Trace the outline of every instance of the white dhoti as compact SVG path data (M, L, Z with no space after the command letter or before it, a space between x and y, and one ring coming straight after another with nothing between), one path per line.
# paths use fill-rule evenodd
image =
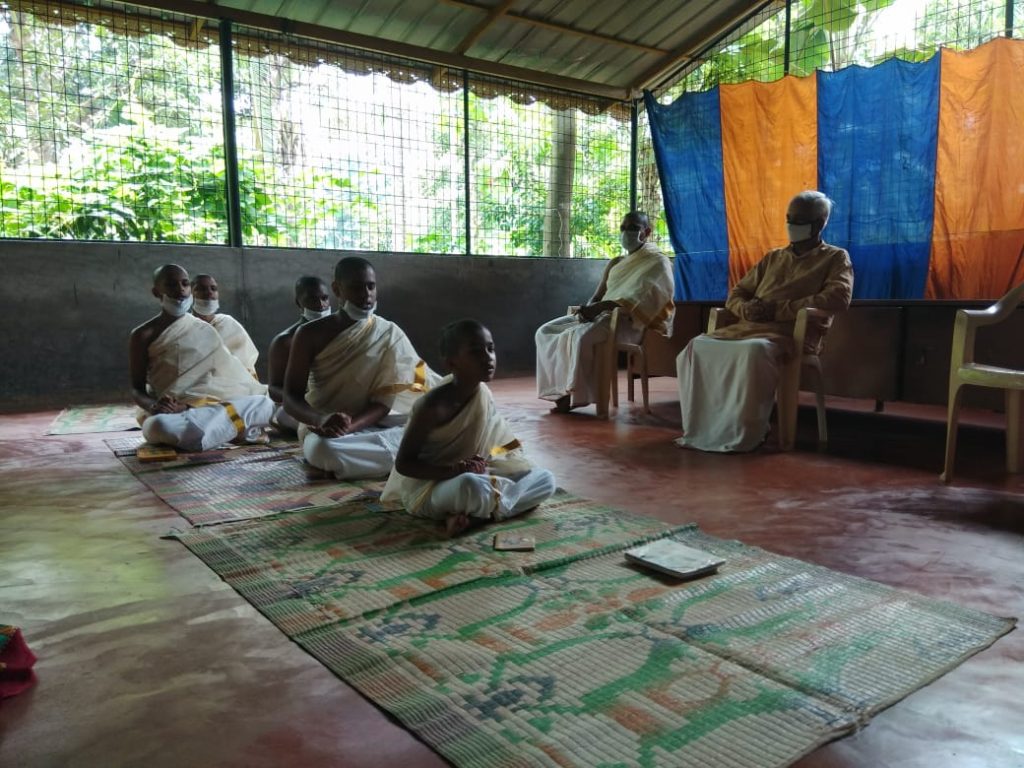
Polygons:
M571 394L570 407L581 407L597 401L599 364L597 353L609 339L611 314L605 312L592 322L582 322L574 315L557 318L542 325L535 333L537 356L536 374L538 398L554 401ZM617 329L617 342L637 343L643 331L628 323L620 323Z
M681 446L716 452L742 452L756 449L766 438L781 369L783 350L780 345L766 339L720 340L702 334L691 341L676 359L683 434L675 443Z
M333 474L339 480L369 479L388 475L393 468L404 430L404 426L387 426L389 416L381 424L342 437L324 437L309 431L308 427L301 426L299 432L305 459L310 465Z
M142 433L148 443L168 445L188 451L208 450L238 438L245 442L255 442L262 438L265 427L269 424L275 408L273 401L268 397L259 395L236 398L222 403L190 408L178 414L158 414L147 417L142 425Z
M550 471L542 469L532 469L515 479L483 474L465 473L435 484L425 502L412 514L433 519L444 519L453 514L466 514L472 518L487 520L502 520L519 515L535 507L553 495L556 489L555 479Z

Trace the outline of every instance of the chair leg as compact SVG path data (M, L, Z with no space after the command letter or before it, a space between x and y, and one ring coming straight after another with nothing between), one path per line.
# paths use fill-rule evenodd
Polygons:
M1021 390L1006 390L1006 405L1007 427L1006 431L1007 449L1007 472L1012 473L1018 473L1022 472L1021 461Z
M941 481L947 484L952 480L958 432L958 422L962 391L961 383L951 383L948 403L947 422L947 434L944 469L940 477Z
M648 368L645 354L642 349L639 353L641 364L641 382L643 406L645 413L650 413L649 400L649 391Z
M634 354L631 352L627 352L627 399L629 403L635 402L634 368Z
M795 444L795 437L799 387L800 365L799 360L793 360L786 364L780 373L780 379L777 394L777 422L779 446L781 450L787 451L792 450Z
M609 419L609 400L612 381L611 377L615 367L611 364L606 350L599 347L595 352L595 374L597 378L597 389L596 410L598 418Z
M827 445L828 437L826 411L826 402L823 377L819 366L810 366L814 372L814 390L816 401L818 436L819 447L823 447Z
M618 374L617 355L609 363L610 372L609 373L610 388L611 394L611 406L617 409L619 404L618 381Z

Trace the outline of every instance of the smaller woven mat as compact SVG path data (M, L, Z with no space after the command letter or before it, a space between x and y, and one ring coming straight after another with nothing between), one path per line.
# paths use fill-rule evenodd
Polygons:
M136 475L144 473L232 461L242 462L268 458L279 458L283 453L282 448L272 445L225 446L201 452L191 452L179 451L176 458L157 462L142 462L135 456L139 447L147 444L145 439L141 435L129 437L105 439L106 444L127 469ZM283 444L284 449L291 448L291 444Z
M311 479L308 468L292 456L272 448L266 451L245 453L229 452L226 461L168 468L138 473L137 478L196 527L264 517L290 511L333 505L368 494L379 494L383 489L384 480L345 482L329 478Z
M54 420L45 434L52 435L116 432L139 429L139 425L135 417L135 410L134 406L116 405L104 406L71 406L62 410Z

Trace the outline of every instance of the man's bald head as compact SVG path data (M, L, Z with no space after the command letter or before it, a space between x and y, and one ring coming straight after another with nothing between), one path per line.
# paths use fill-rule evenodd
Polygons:
M361 277L368 269L372 271L373 267L371 263L365 259L360 257L351 256L343 258L337 262L334 272L334 281L341 283L348 282L355 278Z
M634 225L639 226L641 231L650 230L651 226L648 214L644 212L634 210L627 213L623 220L623 224L628 223Z
M172 274L175 279L182 275L187 279L188 275L187 271L181 266L174 264L164 264L153 271L153 287L158 287L158 284Z

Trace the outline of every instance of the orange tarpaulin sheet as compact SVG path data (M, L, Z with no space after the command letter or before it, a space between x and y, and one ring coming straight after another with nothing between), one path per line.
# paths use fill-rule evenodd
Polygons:
M1017 41L996 39L970 52L942 51L938 143L936 169L934 222L930 266L925 296L934 299L986 299L999 297L1024 278L1022 251L1024 244L1024 47Z
M790 199L800 191L817 188L817 126L816 77L788 77L770 83L753 82L720 86L720 100L724 187L729 249L729 284L733 285L772 248L786 245L785 213Z

